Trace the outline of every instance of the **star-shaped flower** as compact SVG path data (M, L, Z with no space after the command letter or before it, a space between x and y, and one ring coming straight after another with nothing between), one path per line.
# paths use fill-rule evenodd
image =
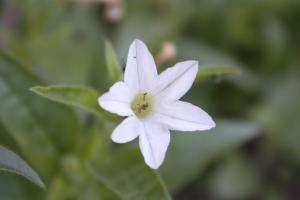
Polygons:
M143 42L139 40L134 40L129 49L127 61L124 76L124 80L114 84L107 93L103 94L98 100L101 107L110 112L127 117L121 124L116 127L111 136L112 140L117 143L125 143L133 140L139 136L139 146L147 165L154 169L158 169L164 160L167 149L170 142L170 130L190 131L203 130L207 130L216 126L212 119L206 112L190 103L179 100L191 87L198 71L198 61L188 61L180 62L158 75L155 63L151 54Z

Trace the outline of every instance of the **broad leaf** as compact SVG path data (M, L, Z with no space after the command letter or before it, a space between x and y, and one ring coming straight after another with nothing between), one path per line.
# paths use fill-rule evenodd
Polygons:
M120 80L121 80L122 76L122 70L120 65L117 60L116 54L110 42L108 41L106 41L105 44L105 52L106 64L108 72L109 78L110 83L114 83Z
M78 154L74 155L69 155L64 157L61 162L61 168L60 173L53 177L50 185L47 190L47 200L68 199L76 199L80 200L91 199L118 199L118 197L115 193L110 190L102 183L95 179L86 167L86 160L91 160L95 159L100 161L107 156L107 145L111 143L108 136L102 132L103 128L104 127L92 125L87 128L89 129L81 139L81 143ZM101 131L101 134L98 132Z
M4 146L9 149L16 153L17 154L21 154L21 151L18 145L14 139L11 134L9 134L1 122L0 120L0 145Z
M14 55L25 63L29 65L32 70L48 83L63 84L88 84L91 80L90 76L92 72L92 68L99 65L95 63L96 59L105 60L99 57L103 52L98 50L99 45L98 41L101 41L101 33L103 29L97 24L97 20L93 20L90 9L82 7L80 4L73 4L71 9L66 9L61 1L45 1L38 5L33 1L29 1L24 4L18 1L18 4L22 4L20 8L26 19L20 28L22 34L13 36L14 41L10 42L9 47L14 50ZM51 30L46 30L51 23Z
M51 86L47 87L37 86L36 87L32 87L30 90L44 97L53 101L68 105L74 106L82 109L88 112L92 113L97 114L101 113L101 111L98 104L97 105L97 100L99 96L95 90L88 88L76 86Z
M220 78L226 76L239 75L241 74L241 70L240 69L236 67L232 67L216 65L217 66L211 65L202 65L204 66L200 66L200 69L197 75L197 79L200 80L208 78Z
M29 183L28 180L27 180L20 176L12 174L6 173L0 173L0 199L3 200L41 200L45 199L45 194L47 193L43 190L42 190L34 185Z
M54 176L47 192L47 200L74 199L79 200L92 199L90 200L103 199L118 199L118 197L115 193L111 191L104 185L100 182L93 178L91 174L86 169L82 169L83 163L77 163L77 161L69 158L66 159L68 160L64 160L62 173L58 175Z
M214 199L245 199L250 196L259 192L262 187L264 183L260 181L259 175L256 170L255 163L244 154L240 152L234 152L221 162L213 171L208 181L208 188L209 192L213 195Z
M273 146L289 154L294 162L300 163L300 147L299 143L300 129L300 96L299 89L300 81L299 77L300 73L294 72L293 74L289 74L282 77L281 81L275 82L268 82L269 86L267 85L264 89L262 93L263 99L262 103L255 108L252 113L255 120L260 123L264 125L266 132L266 138L271 141Z
M0 170L15 173L25 177L26 178L35 184L44 189L45 189L45 186L36 172L24 161L16 154L13 152L1 146L0 147Z
M258 135L258 127L254 124L236 121L216 121L216 128L206 132L186 133L173 133L172 142L166 157L166 161L161 170L163 177L171 191L173 191L195 179L207 165L210 161L237 147L244 142L253 138Z
M0 120L6 130L14 139L24 154L30 162L36 168L46 176L50 174L60 153L65 153L71 150L76 143L78 131L78 123L73 112L65 107L35 97L28 89L33 86L42 83L11 58L0 53Z
M67 105L73 106L79 108L96 115L107 118L114 118L106 112L103 111L98 104L97 100L100 95L93 89L85 87L71 86L53 86L45 87L37 86L32 88L31 87L31 91L53 101Z
M139 200L140 199L155 200L159 200L170 199L170 197L165 187L165 186L157 172L153 170L146 166L140 154L137 149L130 148L126 147L121 147L113 153L113 155L105 160L91 163L89 167L96 178L117 194L118 194L121 199Z
M245 90L252 91L256 91L261 84L261 82L256 75L252 74L241 62L234 57L226 53L215 49L202 43L188 40L183 40L178 43L178 54L180 60L184 60L187 58L192 58L198 60L200 65L199 69L199 73L197 77L198 79L202 79L210 77L217 77L215 78L231 75L229 80L236 84L239 87ZM242 72L242 76L235 76L241 74Z

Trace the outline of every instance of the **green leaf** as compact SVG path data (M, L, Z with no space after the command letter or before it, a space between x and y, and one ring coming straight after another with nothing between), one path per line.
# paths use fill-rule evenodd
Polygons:
M297 162L297 164L300 164L300 148L299 144L300 122L300 96L299 89L300 81L299 77L300 73L295 70L293 73L282 76L280 80L275 81L271 81L266 84L262 93L263 100L261 104L257 105L252 111L252 115L255 120L260 123L265 127L266 133L265 137L266 137L270 144L272 144L273 148L279 149L287 154L293 158L293 162Z
M49 87L35 86L37 87L32 87L30 90L41 96L53 101L67 105L73 106L81 109L85 111L105 118L111 119L114 117L102 110L98 104L97 100L100 95L93 89L85 87L73 86L47 86Z
M118 198L114 193L110 191L104 186L99 184L99 182L91 178L86 179L78 183L67 178L66 177L65 175L61 175L53 178L53 181L47 193L47 200L69 199L83 200L88 199L94 200L99 199L118 199Z
M235 58L224 52L215 49L201 42L197 42L183 39L182 41L178 43L178 53L179 59L184 59L190 57L194 59L199 60L199 71L197 76L197 80L200 80L210 78L222 78L223 76L231 78L229 80L236 84L237 86L250 91L256 91L261 84L259 78L251 72L240 62Z
M74 112L66 107L49 102L39 98L36 98L28 89L35 85L42 83L23 67L19 65L16 61L5 55L0 52L0 120L3 126L16 142L26 157L30 162L37 169L47 178L48 174L53 173L53 168L58 160L58 155L61 153L67 153L75 146L78 134L79 127Z
M259 127L252 123L237 121L224 121L218 120L216 123L216 128L206 132L197 132L193 134L182 134L176 133L172 135L172 143L168 151L165 162L161 169L163 177L167 184L169 189L173 191L193 180L201 173L210 162L229 151L237 147L243 143L255 137L259 132Z
M218 65L202 65L201 64L200 69L197 75L197 80L200 80L210 78L220 78L226 76L240 75L241 74L241 70L239 68L235 67L224 66Z
M259 174L255 171L256 169L254 162L251 162L251 159L247 158L247 156L239 152L235 152L229 155L224 161L220 163L212 173L208 181L208 189L211 195L216 199L245 199L250 196L259 192L261 187L263 183L259 179Z
M28 180L23 178L23 177L17 175L6 173L0 173L0 199L3 200L41 200L45 199L46 192L37 187L33 184L28 184Z
M120 65L117 60L116 54L113 48L111 43L108 41L106 41L105 44L105 53L106 63L108 71L110 83L114 83L121 80L122 76L122 70Z
M68 9L60 2L44 2L40 5L36 5L33 1L17 7L25 13L26 19L21 28L22 32L22 36L15 35L8 43L9 49L13 49L14 55L30 66L30 68L44 80L51 84L78 84L83 85L91 83L91 74L94 66L99 66L98 60L101 60L101 64L105 63L103 58L98 56L103 54L103 50L99 50L100 45L97 41L101 41L103 28L97 25L97 20L93 19L93 15L89 9L79 4L73 4L72 9ZM46 30L51 23L51 30ZM106 71L100 68L100 70L103 74Z
M18 145L14 139L11 134L9 134L1 122L0 120L0 145L4 146L18 154L21 154L21 151Z
M45 185L44 184L36 172L24 161L16 154L13 152L7 149L2 146L0 146L0 170L15 173L19 175L23 176L29 180L33 183L42 188L45 189Z
M89 167L97 179L117 194L118 194L121 199L128 199L132 200L137 199L158 200L171 199L167 191L165 186L157 172L153 170L146 166L138 150L137 149L129 148L128 145L125 147L121 147L115 151L112 155L105 160L90 163Z
M99 95L96 91L90 88L78 86L50 86L44 87L40 86L36 86L29 89L32 91L41 96L56 102L60 103L77 107L94 114L98 114L102 112L101 111L97 102Z

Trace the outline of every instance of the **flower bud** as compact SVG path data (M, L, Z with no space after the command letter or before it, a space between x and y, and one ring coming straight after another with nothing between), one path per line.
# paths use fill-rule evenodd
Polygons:
M172 42L171 42L168 41L163 43L159 52L157 56L156 57L156 63L158 67L160 65L175 58L177 53L176 45Z

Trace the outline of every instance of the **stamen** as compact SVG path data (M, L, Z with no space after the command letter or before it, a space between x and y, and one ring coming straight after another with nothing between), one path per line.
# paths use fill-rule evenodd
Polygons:
M132 100L131 107L136 116L140 118L144 118L144 117L148 116L152 109L153 101L151 96L149 96L147 92L143 93L142 93L136 96L134 100L133 101Z

